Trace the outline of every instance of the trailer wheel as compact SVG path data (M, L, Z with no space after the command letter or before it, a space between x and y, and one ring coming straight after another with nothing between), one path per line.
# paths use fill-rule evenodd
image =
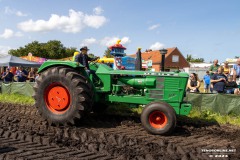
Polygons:
M176 125L176 115L175 111L171 106L166 103L156 102L154 102L147 105L146 105L141 114L141 122L143 126L148 132L152 134L165 135L169 135L174 129Z
M93 109L91 107L92 102L93 94L89 84L85 77L76 72L74 69L63 67L54 67L48 69L40 74L40 77L38 78L34 87L35 92L34 97L35 101L35 105L41 115L51 124L51 123L59 125L66 124L70 124L68 123L74 124L75 120L79 119L83 116L84 112L89 112Z

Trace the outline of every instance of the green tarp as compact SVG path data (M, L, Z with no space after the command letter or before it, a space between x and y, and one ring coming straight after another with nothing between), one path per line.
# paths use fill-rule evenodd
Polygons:
M239 115L240 115L240 96L236 95L226 94L202 94L190 93L186 95L186 100L191 103L193 107L196 107L200 109L201 110L211 110L214 112L224 114L228 114L233 113Z
M1 85L1 89L3 94L19 94L28 96L32 96L34 92L33 88L34 82L15 82L13 83L2 83Z

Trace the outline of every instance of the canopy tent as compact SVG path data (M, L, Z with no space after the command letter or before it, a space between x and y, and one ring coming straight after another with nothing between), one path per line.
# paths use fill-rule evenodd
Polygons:
M18 57L10 55L6 55L4 56L0 56L0 66L16 66L31 67L40 67L41 65L41 64L34 62L28 61Z

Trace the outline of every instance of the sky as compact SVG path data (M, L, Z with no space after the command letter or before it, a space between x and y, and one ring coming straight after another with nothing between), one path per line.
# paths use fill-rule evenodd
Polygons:
M51 40L60 40L65 47L74 47L78 49L86 45L90 48L89 52L102 57L107 47L116 43L118 39L122 39L121 43L127 48L126 54L134 54L139 46L144 51L147 49L160 50L158 49L177 47L185 57L190 54L195 58L204 58L206 62L212 61L217 58L221 63L228 58L233 58L240 55L240 0L150 0L146 1L134 0L40 0L0 0L0 54L7 54L9 49L17 49L26 45L34 41L45 43Z

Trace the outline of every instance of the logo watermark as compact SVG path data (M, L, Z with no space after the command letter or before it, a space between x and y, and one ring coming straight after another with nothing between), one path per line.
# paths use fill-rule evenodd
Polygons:
M234 154L236 153L236 149L201 149L201 152L204 154L209 154L207 155L211 158L226 158L230 156L228 155Z

